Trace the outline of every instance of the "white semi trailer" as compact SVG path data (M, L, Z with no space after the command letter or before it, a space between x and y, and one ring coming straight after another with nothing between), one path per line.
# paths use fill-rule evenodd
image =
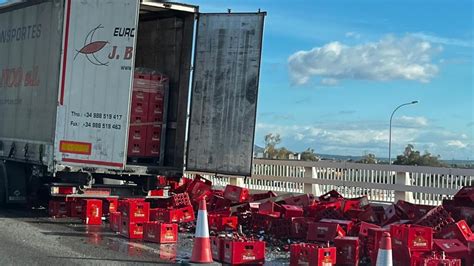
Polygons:
M182 176L184 170L222 175L250 176L251 172L264 19L265 12L209 14L200 13L197 6L176 3L142 0L32 0L0 7L0 203L25 202L34 198L45 184L70 184L77 186L94 183L98 186L106 186L103 181L113 179L133 182L138 190L143 191L154 188L157 175ZM134 71L138 68L158 69L170 79L163 132L162 157L159 162L139 162L127 160L127 146Z

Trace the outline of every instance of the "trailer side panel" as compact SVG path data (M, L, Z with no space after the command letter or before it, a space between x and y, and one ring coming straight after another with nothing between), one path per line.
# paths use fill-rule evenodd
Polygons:
M6 156L17 159L32 161L45 161L39 156L45 156L48 147L52 147L54 138L59 74L59 69L62 35L62 23L63 1L36 1L35 4L14 6L0 9L0 145L0 156Z
M92 0L73 1L66 0L65 17L65 26L63 54L61 66L62 71L60 84L57 131L55 142L55 150L56 160L62 164L115 169L123 169L125 165L131 91L133 76L135 39L138 11L138 0L116 0L112 1Z

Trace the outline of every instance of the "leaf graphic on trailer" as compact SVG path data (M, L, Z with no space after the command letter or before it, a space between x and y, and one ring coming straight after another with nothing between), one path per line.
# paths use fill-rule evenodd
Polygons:
M74 57L74 61L79 54L84 54L90 63L91 63L98 66L107 66L109 62L101 62L95 55L95 53L103 49L109 42L105 41L93 41L93 39L95 32L99 29L105 28L101 25L98 25L98 26L91 30L87 35L84 41L84 45L83 46L80 50L76 50L76 54ZM90 57L88 56L92 56L92 58Z
M85 46L78 51L77 51L78 53L87 54L92 54L97 52L101 50L108 42L104 41L97 41L90 43Z

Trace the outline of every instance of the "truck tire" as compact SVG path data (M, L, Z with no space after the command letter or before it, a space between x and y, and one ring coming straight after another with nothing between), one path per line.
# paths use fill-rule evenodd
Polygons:
M0 206L4 205L6 201L6 168L4 163L2 162L0 162Z

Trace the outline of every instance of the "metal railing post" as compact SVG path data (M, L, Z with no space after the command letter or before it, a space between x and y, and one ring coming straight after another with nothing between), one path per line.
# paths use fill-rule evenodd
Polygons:
M303 189L304 194L305 193L310 193L316 196L322 195L321 194L319 184L306 183L305 181ZM304 179L317 179L317 176L316 167L305 167L304 174Z
M396 172L395 180L395 184L402 185L411 186L410 173L408 172ZM395 191L394 195L395 201L402 200L414 203L413 194L413 192L403 191Z

